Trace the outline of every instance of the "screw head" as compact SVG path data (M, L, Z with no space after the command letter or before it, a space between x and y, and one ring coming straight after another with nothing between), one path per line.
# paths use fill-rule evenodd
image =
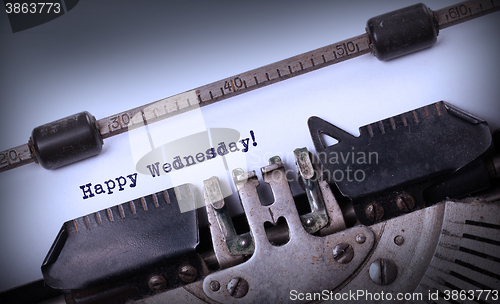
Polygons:
M244 297L247 293L249 288L248 283L246 280L240 277L236 277L238 278L234 278L227 284L227 289L230 295L235 298L240 298Z
M370 277L373 282L379 285L388 285L392 283L396 279L397 275L397 266L392 260L388 259L381 258L376 260L370 265L369 272Z
M210 289L214 292L218 291L220 288L220 284L219 282L214 280L215 281L211 281L210 284Z
M192 282L196 279L197 275L197 271L193 266L189 265L184 265L179 268L178 275L181 280L186 283L188 283Z
M168 283L164 276L160 275L155 275L148 279L148 286L151 291L155 292L159 292L166 289L168 285Z
M378 203L375 202L368 205L365 210L365 214L369 221L373 222L378 221L382 219L384 215L384 210L382 206Z
M363 244L366 240L366 236L363 234L358 234L356 237L356 242L359 244Z
M399 210L403 212L408 212L412 209L413 209L415 205L415 201L412 195L411 195L407 193L402 193L396 197L396 204Z
M344 264L348 263L353 259L354 253L353 247L350 244L346 243L338 243L333 249L333 256L335 260L339 263Z
M213 208L218 210L222 209L225 205L224 199L219 201L214 202L211 204Z
M399 246L400 246L404 243L404 239L403 236L399 235L397 235L394 239L394 243Z

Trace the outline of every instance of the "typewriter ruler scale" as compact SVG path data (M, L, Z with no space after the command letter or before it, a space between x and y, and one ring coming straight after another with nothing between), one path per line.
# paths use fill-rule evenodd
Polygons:
M58 148L57 142L64 142L67 138L50 137L40 144L32 142L33 136L29 143L0 152L0 172L12 169L35 161L50 169L58 167L99 153L103 139L125 132L135 125L144 125L159 120L165 119L190 110L201 107L278 82L350 59L366 54L372 53L381 60L387 60L432 46L439 31L446 28L496 11L500 9L500 2L493 0L476 0L463 2L433 11L423 12L416 12L413 18L432 24L427 30L435 33L425 33L426 37L405 37L400 34L393 35L394 30L387 25L394 16L387 16L377 19L373 18L370 22L380 22L369 29L367 33L351 38L230 77L196 88L192 90L98 120L89 122L91 128L96 129L94 135L101 144L89 149L94 151L73 151L66 161L58 162L52 158L48 161L44 159L46 154ZM387 43L393 40L399 40L399 45L387 47ZM38 150L49 143L56 146L47 148L47 152ZM57 127L57 123L53 125L47 125L44 129ZM58 128L63 129L62 125L68 122L59 122ZM402 26L394 22L393 27ZM386 22L385 28L382 22Z

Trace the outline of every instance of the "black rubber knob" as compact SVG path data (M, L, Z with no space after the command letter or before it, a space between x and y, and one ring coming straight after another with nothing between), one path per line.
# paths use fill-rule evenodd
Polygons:
M373 48L374 55L380 60L388 60L430 47L437 42L438 29L431 10L421 3L380 15L369 19L367 23L367 29Z
M36 162L46 169L55 169L78 161L96 155L101 151L103 142L94 117L89 113L85 111L38 127L33 130L29 143L31 149Z

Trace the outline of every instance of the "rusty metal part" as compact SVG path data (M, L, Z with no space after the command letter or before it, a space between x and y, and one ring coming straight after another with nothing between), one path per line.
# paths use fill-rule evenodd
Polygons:
M366 207L365 212L366 216L372 223L382 219L384 214L384 210L382 206L378 203L374 202L375 203L370 204Z
M363 244L366 240L366 236L364 234L360 234L356 236L356 242L360 244Z
M404 237L400 235L397 235L394 239L394 243L399 246L403 245L404 243Z
M219 181L216 176L204 181L204 188L206 204L212 206L214 214L219 228L223 235L224 241L230 255L235 256L248 255L253 253L254 247L254 243L250 233L244 233L240 235L237 234L228 210L225 206L220 187ZM214 190L220 194L214 197L209 197L211 195L207 193ZM213 205L217 205L221 208L217 208ZM214 225L213 229L217 229Z
M379 223L356 233L350 233L351 229L319 239L325 239L324 247L330 255L331 262L341 268L331 272L317 272L313 267L309 267L305 272L296 277L301 280L287 280L294 275L289 272L296 270L295 263L289 259L295 255L288 255L282 250L282 255L256 258L254 257L241 265L211 274L205 281L198 281L181 288L164 293L163 297L156 295L149 301L140 302L146 304L166 303L173 300L184 299L198 303L251 303L252 298L257 303L253 289L262 285L270 293L272 287L276 287L276 282L271 286L267 283L271 273L282 266L288 275L279 279L282 284L290 284L290 288L284 287L275 289L276 295L288 299L290 289L301 290L295 282L309 280L309 276L316 275L314 280L329 281L338 274L343 275L345 267L349 267L352 275L341 285L331 289L335 293L347 293L354 290L363 290L370 293L407 292L413 292L418 284L415 278L423 276L428 266L425 261L429 261L436 246L440 231L445 208L445 204L440 204L395 218L388 221ZM376 260L381 258L389 258L395 262L398 268L398 273L395 281L389 285L378 285L371 281L369 274L369 267ZM333 246L342 241L350 242L354 248L355 256L349 264L340 264L333 260ZM225 285L239 274L248 281L250 286L248 294L240 299L230 296ZM359 257L361 251L358 244L355 240L362 234L366 237L365 241L372 242L375 234L377 244L368 260L359 267L352 267ZM247 264L246 272L242 269L231 276L224 282L214 278L224 272L230 272L233 268L242 267ZM268 265L275 268L270 268L261 275L251 268L250 263L256 267L264 267ZM405 237L405 246L398 246L393 242L396 235L401 235ZM211 286L213 281L219 282L221 290L206 294L206 288L212 290ZM227 296L214 299L213 294L224 293ZM346 300L345 303L359 303L363 300L353 301ZM304 292L314 292L315 288L304 289ZM272 298L263 301L269 303L276 303ZM288 245L295 243L294 235ZM262 248L258 242L257 254ZM267 262L275 260L274 265ZM338 240L331 238L337 235ZM300 224L297 219L298 228ZM363 227L351 228L358 229Z
M294 150L295 163L298 170L298 179L299 183L305 191L309 204L311 212L300 216L302 222L307 232L313 234L327 225L329 220L318 180L318 176L313 167L311 157L307 148L299 148ZM272 161L274 165L274 159Z
M248 292L249 287L248 283L245 279L238 277L239 278L234 278L228 283L227 288L228 292L232 297L237 298L241 298L245 296Z
M388 285L392 283L396 279L397 275L397 267L393 260L381 258L376 260L370 265L369 272L370 277L373 282L379 285Z
M423 277L436 246L440 231L445 208L444 204L438 204L424 209L409 213L393 219L370 226L370 230L375 234L377 244L369 258L362 267L354 272L351 278L340 287L332 291L341 294L358 290L362 290L366 293L391 293L395 295L399 293L412 293L418 285L418 278ZM391 259L397 267L397 277L390 285L379 285L373 282L370 276L370 266L378 259ZM404 246L399 246L394 243L394 238L399 235L405 238ZM347 300L342 302L349 303L372 302L374 300L360 298L356 300ZM405 301L398 301L394 298L392 303L405 303Z
M487 203L479 202L467 203L447 201L443 222L438 241L429 266L415 292L444 292L451 289L468 290L482 289L487 290L498 290L500 278L500 258L499 254L500 242L500 216L500 204L496 203ZM483 294L480 298L475 294L477 300L483 303L498 303L498 298L487 297Z
M162 291L166 289L168 285L168 283L164 276L160 275L153 275L148 281L148 286L150 290L154 292L158 292Z
M488 168L490 177L495 178L500 178L500 154L498 154L493 156L489 159L487 163L486 162Z
M311 235L305 231L295 206L282 164L275 159L271 164L261 169L264 181L270 185L274 196L274 203L268 206L261 205L256 188L259 183L254 172L245 175L249 177L244 183L235 178L235 182L255 243L255 252L249 260L243 263L208 275L203 282L203 291L208 297L217 302L252 303L276 303L292 289L315 292L333 289L349 277L361 264L367 257L374 243L374 235L368 228L359 226L323 237L318 237ZM284 218L288 226L290 239L285 245L275 246L270 243L264 227L265 221L275 225L279 218ZM241 298L233 298L226 287L214 292L210 286L212 281L218 281L224 287L235 278L241 278L247 281L249 286L248 294ZM341 242L350 242L354 253L351 262L344 264L339 263L334 259L333 247ZM360 234L366 235L366 241L362 244L355 242L356 236ZM303 261L312 261L307 263Z
M348 263L352 260L354 256L354 252L353 248L350 244L346 243L338 243L333 249L333 256L336 261L342 264L344 264Z
M368 34L363 34L358 36L348 39L308 52L289 58L252 70L217 81L171 97L110 116L99 120L98 124L103 138L110 137L127 131L129 126L136 125L142 125L174 116L183 113L192 109L201 107L268 85L355 57L365 54L370 53ZM160 109L155 104L159 102L163 105ZM147 110L153 108L153 111Z
M315 171L313 167L312 161L308 151L307 148L299 148L294 150L294 153L295 161L298 171L299 175L304 179L311 179L315 176Z
M244 93L296 76L372 52L369 35L366 33L264 66L236 75L169 97L103 118L97 121L98 128L103 139L125 132L131 129L139 127L183 113ZM500 10L500 0L472 0L433 11L436 24L441 29ZM0 162L0 172L15 168L33 161L23 145L0 152L4 157Z
M220 288L220 283L217 281L211 281L210 284L210 289L215 292L216 290L217 292Z
M336 199L333 194L331 189L329 185L326 181L320 181L319 184L321 191L322 196L326 209L328 215L329 221L328 225L320 230L320 235L323 236L338 232L346 229L346 225L342 211Z

